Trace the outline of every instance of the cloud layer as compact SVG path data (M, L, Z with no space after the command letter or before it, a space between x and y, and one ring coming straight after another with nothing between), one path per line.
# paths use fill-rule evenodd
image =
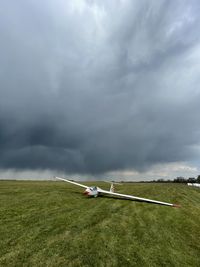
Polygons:
M161 1L155 3L148 1L52 1L44 1L23 0L19 1L2 1L0 14L0 169L49 169L72 173L93 173L100 174L104 172L131 169L138 171L146 171L155 164L186 161L198 164L200 124L199 109L200 92L199 88L200 80L199 70L200 54L200 19L199 15L200 7L199 1Z

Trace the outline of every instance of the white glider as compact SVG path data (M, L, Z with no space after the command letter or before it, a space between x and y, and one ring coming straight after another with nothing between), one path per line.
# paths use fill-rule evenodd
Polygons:
M198 183L187 183L188 187L189 186L199 187L200 189L200 184Z
M110 191L104 190L96 186L86 186L82 184L62 178L58 177L55 177L55 178L72 184L85 188L84 194L88 195L89 196L97 197L99 195L109 195L122 198L122 199L126 199L142 201L157 204L164 205L174 207L180 207L180 205L168 203L150 199L138 197L130 195L122 194L113 192L113 183L111 183Z

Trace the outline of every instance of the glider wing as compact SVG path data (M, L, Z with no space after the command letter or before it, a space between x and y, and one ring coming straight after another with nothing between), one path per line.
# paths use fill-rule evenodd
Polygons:
M89 188L89 187L82 184L77 183L73 181L68 180L63 178L58 177L54 177L57 179L70 183L84 188Z
M152 203L163 205L165 205L175 207L179 207L179 205L169 203L165 202L157 201L158 200L153 200L145 198L138 197L130 195L122 194L113 192L100 189L98 189L98 192L102 194L106 194L118 197L125 199L135 200L147 202Z

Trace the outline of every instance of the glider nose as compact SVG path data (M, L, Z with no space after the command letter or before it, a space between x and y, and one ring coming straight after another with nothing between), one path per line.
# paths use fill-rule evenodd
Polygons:
M89 193L87 190L87 188L83 193L83 194L88 195Z

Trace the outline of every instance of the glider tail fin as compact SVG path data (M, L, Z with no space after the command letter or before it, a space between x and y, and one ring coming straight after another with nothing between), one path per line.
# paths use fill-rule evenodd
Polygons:
M109 191L113 193L114 193L115 189L114 184L121 185L123 184L119 183L112 181L113 182L109 181L103 181L111 184L110 186L110 190Z
M114 192L115 188L114 187L114 183L111 183L110 190L110 192Z

